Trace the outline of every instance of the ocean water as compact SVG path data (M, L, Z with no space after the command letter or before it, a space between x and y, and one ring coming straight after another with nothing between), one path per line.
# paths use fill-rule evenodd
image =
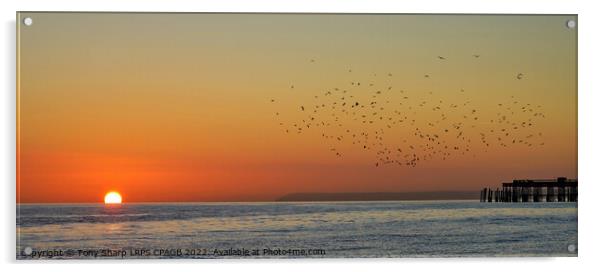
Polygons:
M474 256L577 256L577 203L480 203L476 201L385 201L381 202L231 203L188 203L124 204L117 206L107 206L100 204L86 204L44 205L22 204L17 206L17 259L122 258L328 258L351 257L443 257Z

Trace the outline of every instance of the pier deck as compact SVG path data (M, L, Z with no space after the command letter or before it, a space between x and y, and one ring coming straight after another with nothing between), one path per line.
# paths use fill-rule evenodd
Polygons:
M511 182L506 182L502 183L502 188L497 188L493 190L490 188L484 188L481 190L480 199L481 202L577 202L577 179L568 179L564 177L559 177L555 179L514 180Z

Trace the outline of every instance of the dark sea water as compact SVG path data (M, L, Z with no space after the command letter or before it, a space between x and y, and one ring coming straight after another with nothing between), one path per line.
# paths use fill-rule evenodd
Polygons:
M99 204L32 205L24 204L17 206L17 259L58 258L286 258L393 257L516 256L577 256L577 203L481 203L474 201L391 201L385 202L240 203L179 203L103 205Z

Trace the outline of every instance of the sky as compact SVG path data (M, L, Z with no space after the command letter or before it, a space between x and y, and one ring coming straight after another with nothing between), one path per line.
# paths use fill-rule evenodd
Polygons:
M566 28L566 21L577 16L423 15L251 14L20 13L18 18L32 17L32 26L18 25L18 160L17 203L43 203L101 202L106 191L120 191L125 202L210 201L270 201L293 192L384 192L475 191L514 179L577 177L577 30Z

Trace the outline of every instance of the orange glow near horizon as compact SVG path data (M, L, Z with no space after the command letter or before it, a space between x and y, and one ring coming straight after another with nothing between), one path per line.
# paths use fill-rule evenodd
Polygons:
M522 178L577 177L577 114L576 31L565 28L565 21L573 16L353 15L180 14L28 13L37 23L29 27L19 26L18 75L17 203L98 202L106 192L116 189L131 202L238 201L272 201L287 194L302 192L376 192L477 191L484 187L498 187L501 181ZM414 166L381 163L388 157L400 158L414 151L422 159ZM375 146L358 142L364 136Z

